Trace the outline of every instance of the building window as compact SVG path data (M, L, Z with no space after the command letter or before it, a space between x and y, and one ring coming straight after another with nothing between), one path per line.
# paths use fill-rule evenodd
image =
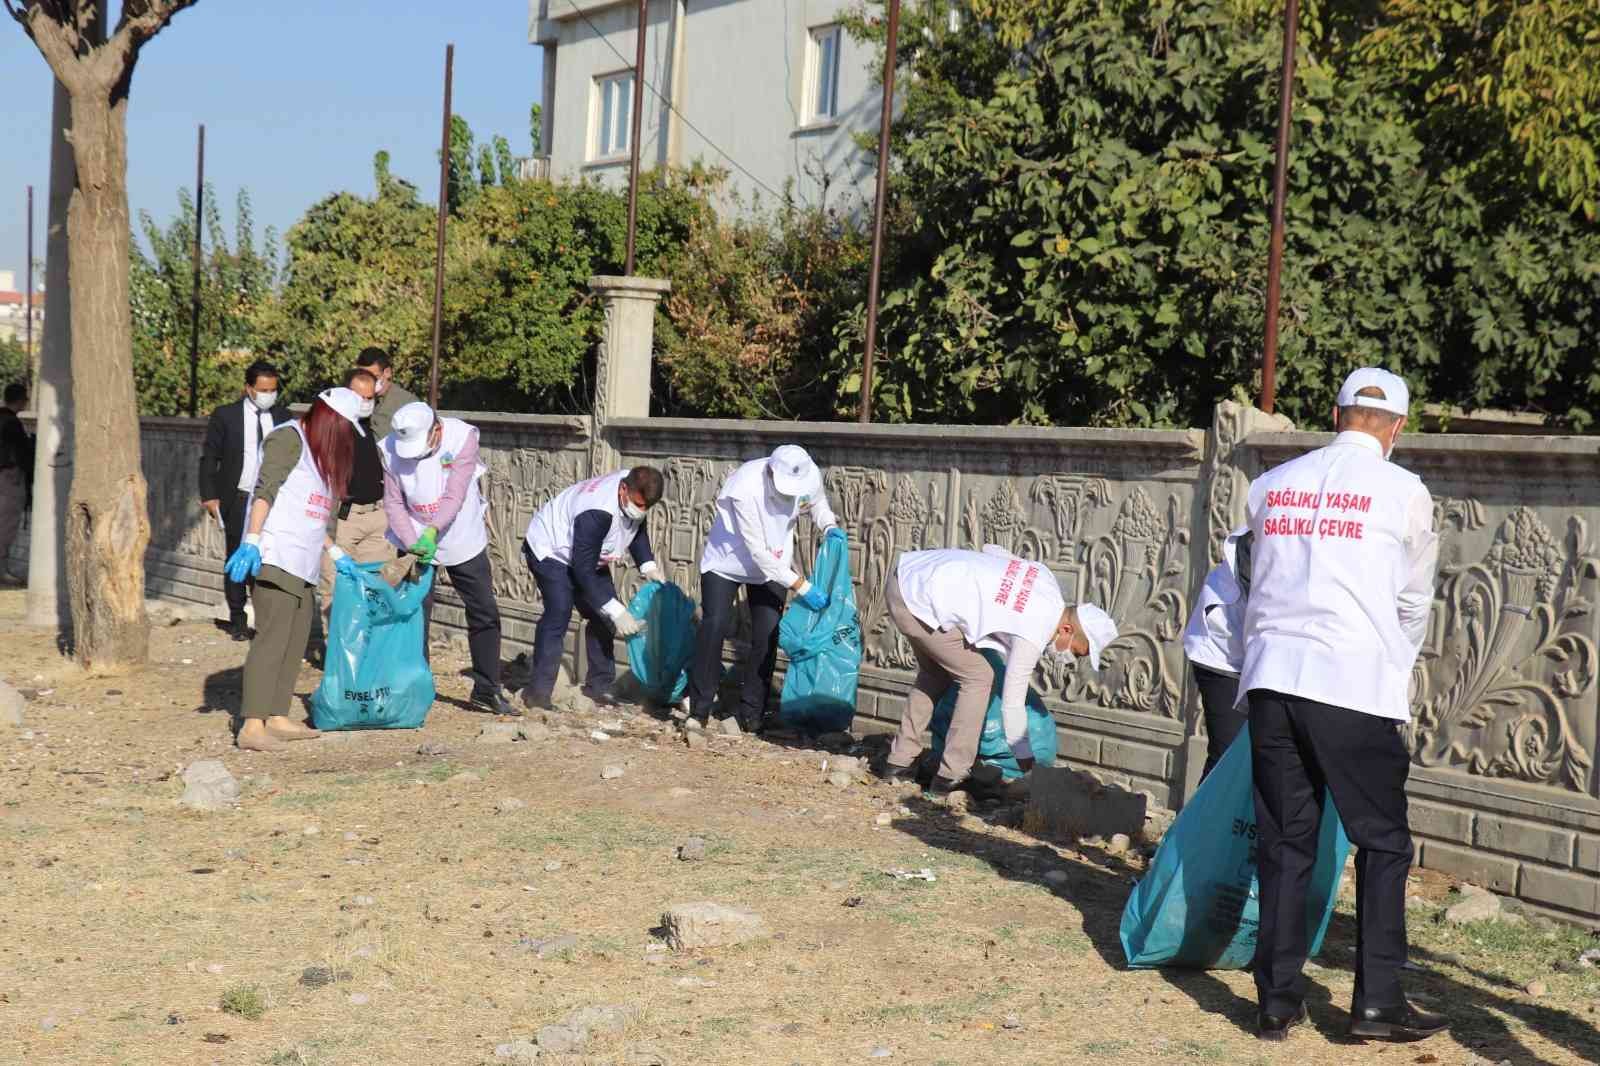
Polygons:
M833 121L838 116L838 87L842 31L838 25L812 28L809 37L805 116L807 124Z
M629 152L629 137L631 126L631 110L633 91L633 76L632 71L596 78L593 116L592 159L609 159Z

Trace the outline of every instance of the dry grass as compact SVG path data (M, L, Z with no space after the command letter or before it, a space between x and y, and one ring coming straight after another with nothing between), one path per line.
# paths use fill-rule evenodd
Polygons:
M148 671L113 679L86 678L58 660L48 638L16 629L21 593L0 593L5 674L17 686L52 690L28 703L30 739L6 732L0 800L0 1064L489 1064L495 1046L592 1004L629 1003L643 1012L623 1035L596 1039L589 1061L622 1064L630 1048L648 1044L679 1064L860 1063L879 1045L906 1063L1413 1063L1595 1061L1600 972L1550 973L1550 964L1591 942L1579 934L1485 927L1449 932L1417 913L1414 987L1461 1021L1455 1036L1391 1051L1340 1043L1353 929L1347 914L1338 918L1311 996L1314 1025L1278 1049L1252 1039L1253 995L1248 975L1129 972L1122 967L1116 920L1135 868L913 803L888 829L873 824L902 798L865 786L841 793L821 783L814 756L745 739L693 754L630 718L630 736L595 745L580 735L496 748L472 742L482 718L441 703L422 737L412 733L333 736L273 757L229 748L225 715L196 709L227 704L243 649L200 624L158 630ZM767 941L687 957L652 950L651 931L666 903L704 898L756 909L779 935ZM201 757L221 757L244 785L239 810L211 815L179 809L177 768ZM222 1010L225 993L254 985L270 1008L254 1022ZM707 838L705 862L677 862L674 847L692 833ZM542 960L525 945L566 933L577 945ZM894 882L880 871L929 866L937 883ZM1550 995L1533 1001L1519 990L1534 975L1549 981ZM415 754L422 738L451 747L442 759ZM446 695L464 697L467 684L440 671ZM601 782L604 763L628 765L622 780ZM1060 890L1041 882L1056 867L1071 875ZM496 814L501 797L525 800L525 810ZM331 970L332 981L303 979L312 966ZM452 782L465 769L483 780Z

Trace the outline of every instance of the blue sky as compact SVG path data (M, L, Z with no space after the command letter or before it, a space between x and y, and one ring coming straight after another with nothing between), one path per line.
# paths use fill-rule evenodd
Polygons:
M148 210L163 224L177 213L177 188L193 185L196 126L206 124L206 177L224 206L230 228L237 189L249 188L258 234L269 224L285 231L313 201L342 188L371 195L373 154L389 149L394 173L418 185L432 201L436 187L445 42L456 45L453 110L467 119L480 143L496 132L507 136L516 155L529 155L528 112L541 87L540 50L527 42L528 3L518 0L200 0L144 48L134 78L128 115L130 208ZM31 41L0 11L0 269L15 269L20 288L26 256L25 185L35 185L36 256L42 261L48 174L52 76Z

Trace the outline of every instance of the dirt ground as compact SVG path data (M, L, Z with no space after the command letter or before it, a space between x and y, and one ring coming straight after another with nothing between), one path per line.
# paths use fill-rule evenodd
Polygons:
M22 592L0 591L0 671L28 696L23 729L0 732L0 1062L36 1064L475 1064L496 1062L495 1048L590 1006L620 1004L639 1010L622 1034L598 1034L580 1056L543 1056L543 1062L722 1064L946 1063L1574 1063L1600 1060L1600 970L1571 965L1594 938L1540 922L1451 928L1436 921L1449 886L1431 876L1414 884L1412 991L1457 1021L1452 1035L1401 1047L1344 1043L1354 925L1343 905L1312 978L1311 1023L1280 1046L1255 1041L1253 989L1246 973L1134 972L1124 967L1116 927L1136 866L1091 847L1063 847L878 786L827 784L820 753L751 739L717 739L693 752L648 713L626 715L621 735L597 742L592 720L555 719L552 739L493 746L475 740L486 718L447 701L468 694L453 652L436 656L443 698L421 732L337 734L272 755L235 752L227 729L245 649L201 621L157 629L148 668L132 676L88 677L56 654L53 637L21 628ZM774 935L740 946L674 955L651 934L669 903L715 900L759 912ZM219 757L243 785L238 809L206 814L178 806L182 766ZM703 861L679 861L676 847L693 834L708 842ZM925 868L936 882L894 880L884 870Z

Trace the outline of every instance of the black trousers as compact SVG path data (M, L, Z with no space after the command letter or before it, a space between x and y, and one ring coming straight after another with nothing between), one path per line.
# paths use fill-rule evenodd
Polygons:
M1233 742L1247 721L1247 710L1235 706L1238 684L1238 676L1221 673L1198 664L1191 664L1196 684L1200 694L1207 737L1207 754L1202 773L1202 780L1209 774Z
M1261 1011L1282 1017L1295 1013L1304 998L1307 949L1306 893L1316 856L1322 804L1330 794L1356 849L1358 938L1352 1010L1400 1006L1403 998L1399 974L1407 956L1405 883L1413 855L1404 787L1411 763L1394 720L1266 690L1249 692L1260 893L1260 921L1255 975Z
M693 713L705 715L710 713L717 696L723 643L732 624L736 595L741 586L745 589L752 620L750 654L739 667L740 705L738 716L742 724L753 726L759 724L764 711L776 662L779 623L786 603L787 591L780 583L746 584L711 573L701 575L702 618L687 692Z
M453 587L462 601L467 623L469 648L472 666L473 696L500 692L501 618L493 588L492 569L487 549L466 562L442 568L448 573ZM424 649L428 648L428 641L431 630L431 613L437 587L437 582L430 590L424 602Z
M580 593L569 566L554 559L536 560L525 543L522 556L533 574L540 592L542 612L535 629L534 652L526 694L530 700L548 700L552 695L559 675L566 634L574 609L586 620L584 631L587 674L581 687L584 694L596 698L608 692L615 679L615 629L602 609L604 602L591 604ZM608 598L615 598L615 585L608 571L600 575Z
M225 560L233 554L241 544L248 520L247 507L250 497L245 491L236 491L233 496L219 501L222 517L225 541ZM231 621L242 624L244 620L249 584L230 581L224 573L224 591Z

